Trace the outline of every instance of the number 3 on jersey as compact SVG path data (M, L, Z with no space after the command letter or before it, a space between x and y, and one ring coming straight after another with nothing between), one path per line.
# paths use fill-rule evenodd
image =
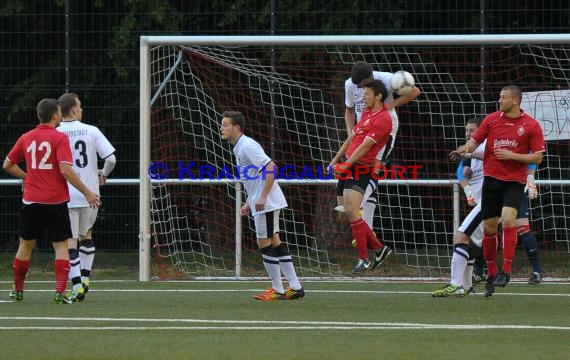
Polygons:
M81 140L76 141L74 147L78 152L75 158L75 163L77 167L82 168L86 167L88 163L88 159L86 151L86 143Z
M27 148L27 152L31 153L31 165L30 163L32 169L49 170L53 169L53 165L47 162L51 154L51 147L50 143L45 141L41 142L36 149L36 142L34 139ZM43 155L38 165L36 160L37 158L36 154L41 155L42 152L44 152Z

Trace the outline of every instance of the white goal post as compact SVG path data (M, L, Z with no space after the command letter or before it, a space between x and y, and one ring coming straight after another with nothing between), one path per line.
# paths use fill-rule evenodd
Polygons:
M485 46L543 45L570 45L570 34L533 34L503 35L490 34L486 35L448 35L358 36L354 35L348 36L140 36L140 180L139 225L139 281L147 281L151 280L151 241L153 234L151 211L153 197L152 184L168 184L172 183L193 184L223 185L234 182L236 189L233 199L235 206L235 233L235 271L227 277L241 277L242 224L239 209L243 198L240 187L234 180L205 180L183 179L151 180L148 169L155 159L151 157L152 136L151 125L152 103L166 91L170 85L166 85L175 68L182 59L182 55L178 55L172 68L166 69L160 84L151 80L153 74L151 54L152 48L158 46L187 47L196 46L196 55L205 56L200 47L220 47L232 50L250 46L271 48L288 47L361 46L365 47L446 46L478 46L484 51ZM424 178L415 180L387 180L382 183L386 186L415 185L448 187L453 206L453 230L459 225L461 193L456 181L452 180ZM542 178L538 181L539 185L547 184L561 187L570 185L570 181L562 176L563 170L555 169L547 174L551 176ZM320 183L329 185L335 180L300 180L296 183L290 181L286 183L313 186ZM215 255L209 254L212 267L216 268L218 259ZM562 202L564 212L568 204L563 197ZM539 66L549 62L541 59ZM363 52L361 56L374 56ZM251 65L244 63L244 68ZM510 79L504 78L505 84ZM230 164L233 159L226 159ZM566 164L562 161L561 169ZM282 83L286 83L290 80L286 79ZM165 199L170 197L166 194Z

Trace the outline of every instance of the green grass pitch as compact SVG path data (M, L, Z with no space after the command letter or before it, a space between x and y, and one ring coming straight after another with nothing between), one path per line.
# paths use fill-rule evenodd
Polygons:
M305 282L306 299L293 301L261 302L253 300L251 296L268 286L268 281L201 281L173 282L93 281L85 302L68 305L53 305L53 281L29 281L26 286L24 302L10 303L7 295L12 283L7 280L0 282L0 338L2 358L19 359L261 359L267 358L312 359L567 359L570 334L570 284L544 284L534 287L521 283L513 283L490 298L482 297L483 286L479 285L475 296L467 297L431 298L431 291L443 284L378 282L374 281Z

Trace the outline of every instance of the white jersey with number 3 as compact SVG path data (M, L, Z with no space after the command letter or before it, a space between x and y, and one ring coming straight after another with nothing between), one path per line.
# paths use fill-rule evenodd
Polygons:
M116 150L96 126L85 124L77 120L73 121L62 121L57 130L68 135L72 154L73 154L73 169L85 185L92 191L99 195L98 164L98 156L103 159L113 154ZM83 194L70 184L68 184L70 196L69 208L84 207L89 207L89 203L86 200Z

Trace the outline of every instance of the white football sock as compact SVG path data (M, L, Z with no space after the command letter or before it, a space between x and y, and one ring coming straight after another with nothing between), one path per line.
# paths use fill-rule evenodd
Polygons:
M466 245L462 246L464 244L459 244L454 246L454 250L451 262L451 278L450 283L457 286L463 286L463 279L469 256L468 251L466 248Z

